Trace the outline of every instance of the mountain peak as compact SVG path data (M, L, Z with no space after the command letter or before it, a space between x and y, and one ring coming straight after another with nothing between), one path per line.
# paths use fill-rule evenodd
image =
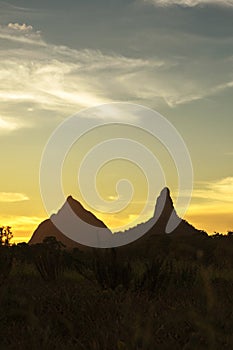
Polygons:
M65 204L67 205L67 203L69 204L74 211L78 209L81 210L86 211L86 210L80 202L75 199L70 195L69 195L66 200Z
M91 212L86 209L85 208L80 202L75 199L70 195L69 195L66 200L65 204L63 206L59 211L58 214L62 212L64 213L66 210L67 206L69 206L77 217L78 217L82 220L90 225L97 227L106 228L108 227Z
M164 195L169 196L170 196L170 189L167 187L165 187L161 190L160 195L160 196L164 194Z
M66 200L66 201L70 202L71 201L79 202L73 198L72 195L69 195Z
M164 187L160 193L159 197L157 199L155 208L154 217L158 218L162 216L163 218L168 220L174 208L173 202L170 193L170 191L168 187Z

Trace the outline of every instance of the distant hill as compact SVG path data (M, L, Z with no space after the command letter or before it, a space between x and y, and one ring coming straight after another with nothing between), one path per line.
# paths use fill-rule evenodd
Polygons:
M85 245L77 243L76 241L71 238L77 234L85 240L85 236L93 237L93 242L98 239L101 241L108 241L114 238L114 241L121 240L124 234L124 240L130 243L132 240L132 236L139 240L134 243L139 244L144 240L151 239L151 236L155 235L166 234L166 230L169 226L169 221L175 222L177 226L174 231L169 234L176 237L179 236L208 235L203 231L198 230L191 225L186 221L179 218L175 210L168 188L164 188L161 192L157 200L153 217L145 223L140 224L135 227L124 232L118 232L113 235L106 225L93 214L85 209L81 204L70 196L69 196L64 204L57 214L53 214L50 219L43 221L34 232L28 244L33 244L42 243L45 237L54 236L57 240L61 242L68 248L72 248L77 247L82 250L88 249ZM63 229L61 230L67 234L63 234L56 226ZM148 232L141 237L141 232Z

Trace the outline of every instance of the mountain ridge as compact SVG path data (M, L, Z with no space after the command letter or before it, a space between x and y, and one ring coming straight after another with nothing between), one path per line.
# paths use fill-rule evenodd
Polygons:
M85 209L84 206L70 195L60 209L48 219L39 224L28 243L33 244L42 243L44 238L50 236L54 236L57 240L61 242L68 248L74 248L76 247L82 250L88 249L85 245L77 242L73 239L74 235L74 231L79 234L79 238L84 237L88 235L94 239L102 239L111 238L108 234L112 234L111 230L106 226L104 222L99 219L91 212ZM153 216L149 220L123 232L116 232L113 237L120 240L124 234L124 238L130 243L132 240L132 234L139 242L143 239L147 238L150 236L161 234L165 234L169 225L169 222L176 226L171 235L175 236L192 235L198 234L207 235L204 231L198 230L186 221L182 219L178 216L174 207L169 188L165 187L161 191L159 196L156 201L155 208ZM141 236L142 229L146 233ZM62 232L58 228L56 227L62 228ZM73 231L71 233L67 231ZM66 232L66 234L61 233Z

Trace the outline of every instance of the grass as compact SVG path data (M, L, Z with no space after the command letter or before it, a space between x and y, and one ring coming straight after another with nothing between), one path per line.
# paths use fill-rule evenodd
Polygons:
M15 349L19 350L38 349L132 350L181 349L233 349L233 334L232 330L233 318L233 266L230 256L225 256L224 264L218 263L222 253L217 248L217 256L208 256L209 246L214 243L208 238L201 247L187 239L186 243L188 254L179 254L185 249L183 241L170 241L165 255L161 248L161 244L154 242L154 251L148 255L148 248L146 251L130 248L127 252L123 249L116 252L104 251L94 255L91 251L83 254L76 251L63 254L62 250L56 251L55 256L60 256L62 267L56 275L50 275L49 268L44 279L44 274L35 262L31 253L32 247L25 248L24 257L19 247L14 247L14 256L11 269L7 263L3 282L0 287L0 349ZM46 264L50 258L54 264L53 249L49 254L45 254ZM225 243L230 255L232 242L226 239ZM203 254L197 254L201 248ZM216 240L213 245L219 245Z

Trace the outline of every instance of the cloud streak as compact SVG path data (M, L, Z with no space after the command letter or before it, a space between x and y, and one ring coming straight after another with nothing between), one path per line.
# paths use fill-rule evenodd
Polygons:
M21 7L10 4L9 3L4 1L0 1L0 9L3 10L3 11L8 9L8 10L20 12L33 12L33 10L31 8Z
M233 177L227 177L215 181L207 182L199 182L196 184L197 188L193 190L192 197L192 201L190 206L186 214L186 219L190 222L196 227L207 230L207 232L212 233L217 230L220 232L227 232L227 230L232 230L233 226L232 214L233 210ZM181 194L185 196L185 193Z
M194 189L192 194L192 198L195 198L204 200L204 205L206 205L206 202L211 202L215 207L216 203L216 202L220 202L228 206L229 204L232 209L233 209L233 200L232 202L233 194L233 177L227 177L216 181L206 182L202 181L197 183L198 188ZM186 196L186 193L182 193L181 196ZM177 197L177 192L176 195Z
M26 195L22 193L4 192L0 192L0 202L3 203L7 203L18 202L25 201L29 200L29 197Z
M210 5L215 5L223 7L233 7L233 0L143 0L144 3L152 4L152 5L164 7L176 6L189 7L203 6Z
M11 131L15 130L19 128L19 125L14 121L9 120L6 118L4 118L0 117L0 133L3 132L7 131Z
M229 202L233 207L232 197L233 199L233 177L228 177L214 182L205 182L202 184L206 187L205 188L204 190L195 190L194 192L194 196L198 198L201 198L211 200L215 200L223 202Z

